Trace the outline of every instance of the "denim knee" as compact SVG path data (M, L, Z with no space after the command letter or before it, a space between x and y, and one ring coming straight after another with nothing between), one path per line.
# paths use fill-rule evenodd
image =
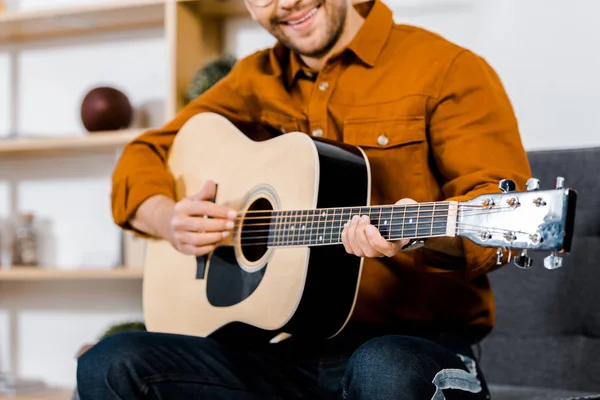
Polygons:
M403 336L384 336L369 341L362 345L350 358L343 385L343 399L431 399L436 391L436 386L433 382L434 377L444 368L465 368L460 358L437 344L419 338Z
M115 396L123 391L119 382L130 379L135 381L136 364L145 358L143 345L146 332L130 331L117 333L109 336L90 348L78 359L77 372L77 382L80 395L84 399L86 393L91 393L99 390L111 392Z

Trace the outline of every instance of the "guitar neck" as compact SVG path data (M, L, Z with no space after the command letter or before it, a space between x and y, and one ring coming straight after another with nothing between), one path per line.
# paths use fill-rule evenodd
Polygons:
M247 243L252 243L252 238L265 237L258 232L265 232L264 226L268 224L268 247L277 247L329 245L342 244L342 233L345 223L355 215L367 215L374 226L378 228L383 237L388 240L411 239L447 236L454 236L456 230L457 210L457 202L434 202L406 205L395 205L360 207L328 208L321 209L274 211L262 216L249 214L250 218L261 219L266 223L258 224L249 223L248 227L262 225L262 229L244 231Z

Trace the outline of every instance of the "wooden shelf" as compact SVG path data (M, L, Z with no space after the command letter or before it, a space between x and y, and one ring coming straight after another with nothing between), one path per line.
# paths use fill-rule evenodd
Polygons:
M84 33L163 26L165 21L166 9L166 4L172 2L186 3L190 0L123 0L105 4L57 8L48 10L36 11L13 12L7 11L0 15L0 42L12 42L75 35ZM198 12L209 15L233 15L245 12L242 0L201 0L197 8Z
M78 136L47 138L0 139L0 156L10 154L14 154L19 155L27 153L58 152L89 150L113 149L124 145L148 129L127 129L129 130L88 133Z
M0 281L37 281L60 280L110 280L139 279L143 279L143 268L124 268L102 269L87 269L85 268L73 270L50 267L14 267L0 269Z
M0 400L68 400L72 399L73 389L63 388L57 388L55 389L51 388L46 390L38 391L33 391L29 394L20 394L16 396L8 396L0 394Z

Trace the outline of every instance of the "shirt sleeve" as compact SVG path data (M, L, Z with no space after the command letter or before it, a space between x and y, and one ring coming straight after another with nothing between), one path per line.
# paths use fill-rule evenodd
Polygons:
M213 112L224 116L240 128L244 125L252 122L251 113L245 103L245 98L241 93L239 82L240 76L241 62L238 62L227 75L196 99L188 104L176 117L160 129L147 131L126 145L117 163L112 176L112 186L111 199L113 219L116 224L124 229L132 230L141 236L148 236L144 233L137 231L129 222L139 206L148 198L159 194L175 199L174 180L166 167L168 153L176 134L191 117L202 112Z
M526 181L531 175L528 159L522 144L516 117L510 101L499 77L486 61L472 52L464 50L454 59L441 86L438 98L433 102L430 116L429 137L433 157L442 180L442 190L446 200L457 201L465 201L486 193L499 193L498 184L501 179L509 179L515 181L518 190L525 190ZM464 250L464 260L460 260L468 276L474 277L496 268L496 249L478 246L466 238L461 238ZM444 263L456 265L456 259L436 253L428 261L440 264Z

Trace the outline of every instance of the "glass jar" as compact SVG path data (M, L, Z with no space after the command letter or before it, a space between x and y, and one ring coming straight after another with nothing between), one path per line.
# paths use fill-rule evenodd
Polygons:
M15 229L13 241L12 256L12 266L38 266L38 235L33 225L34 217L32 213L21 213Z

